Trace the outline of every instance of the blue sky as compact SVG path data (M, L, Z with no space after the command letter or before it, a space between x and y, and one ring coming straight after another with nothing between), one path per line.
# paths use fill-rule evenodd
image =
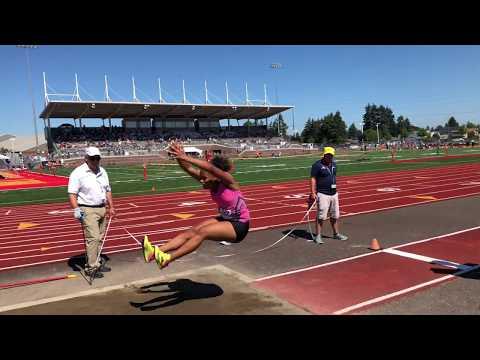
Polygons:
M104 99L104 74L107 74L111 88L110 97L115 100L128 100L132 98L131 76L135 76L138 98L145 101L158 100L157 77L161 78L164 98L170 101L180 101L182 97L182 80L185 80L188 101L194 102L204 101L204 80L208 81L210 101L225 102L224 82L228 81L231 100L235 102L245 101L245 80L248 84L250 98L263 99L263 83L267 84L269 101L275 103L275 87L277 86L279 104L295 105L295 128L300 131L308 117L320 117L339 110L348 126L353 122L359 127L366 103L389 106L396 116L407 116L415 125L422 126L444 124L452 115L463 124L467 121L480 122L480 46L262 46L81 46L41 46L30 51L34 94L37 117L44 107L42 71L46 72L48 85L57 92L72 93L74 88L74 73L79 75L81 99ZM0 46L0 133L19 135L33 135L31 100L28 89L25 50L12 46ZM283 64L281 69L273 70L269 67L273 63ZM288 113L284 116L292 129L292 114ZM38 127L42 135L43 121L38 120ZM54 119L51 126L57 126L62 122Z

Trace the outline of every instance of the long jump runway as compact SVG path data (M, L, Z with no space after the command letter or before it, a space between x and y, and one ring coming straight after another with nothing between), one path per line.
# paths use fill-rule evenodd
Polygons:
M384 210L480 194L480 164L464 164L427 169L338 177L341 213L344 217ZM4 270L55 262L65 261L84 252L84 244L79 223L74 219L65 195L65 203L59 204L1 207L2 222L0 226L0 270ZM117 218L112 221L104 248L106 254L137 250L139 246L127 231L138 239L148 234L153 243L165 242L180 232L201 221L216 215L216 209L206 190L115 198ZM309 191L309 181L303 180L282 183L242 186L242 191L250 208L252 217L251 230L255 231L298 223L304 216L307 208L306 201ZM380 263L413 261L397 254L382 252L376 255ZM331 309L316 309L315 311L330 311ZM418 266L427 266L422 263L414 262ZM259 249L266 244L258 244Z
M346 314L361 310L402 295L435 285L480 268L480 249L478 242L480 235L480 226L454 233L401 245L383 250L289 272L258 279L254 282L254 286L267 290L285 300L315 314Z

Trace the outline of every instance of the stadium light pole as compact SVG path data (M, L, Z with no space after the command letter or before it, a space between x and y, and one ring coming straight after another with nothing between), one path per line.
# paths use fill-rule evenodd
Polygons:
M363 150L364 142L364 129L365 123L363 120L361 123L361 128L362 134L361 138L362 144L362 148Z
M17 45L17 48L24 48L25 50L27 66L27 70L29 85L29 90L32 102L33 119L35 135L36 145L36 152L38 152L39 141L38 140L38 135L36 119L36 114L34 102L34 98L33 91L31 73L31 69L29 53L29 49L34 49L38 47L35 45Z
M377 143L379 146L379 128L378 130L379 123L376 123L377 131Z
M270 66L271 69L277 70L282 68L282 64L278 63L272 63ZM278 81L276 77L275 84L275 89L276 105L278 105L278 98L277 81ZM278 136L280 136L280 128L279 119L279 115L277 115L277 126Z

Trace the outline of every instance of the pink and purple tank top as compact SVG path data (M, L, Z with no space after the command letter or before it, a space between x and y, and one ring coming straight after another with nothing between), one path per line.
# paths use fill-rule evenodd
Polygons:
M218 206L219 212L223 219L245 223L250 220L250 216L249 211L242 194L239 190L232 190L225 187L223 183L220 183L215 193L212 189L211 194L212 199Z

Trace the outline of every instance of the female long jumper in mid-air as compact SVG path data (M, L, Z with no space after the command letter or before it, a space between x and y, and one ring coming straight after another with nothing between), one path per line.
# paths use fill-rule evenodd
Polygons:
M209 189L212 200L218 205L219 216L207 220L178 235L161 246L153 246L146 235L143 241L143 252L146 263L155 259L158 267L163 268L173 261L196 250L205 239L238 243L245 238L249 230L250 214L245 201L240 191L240 186L231 174L235 168L232 161L222 156L216 156L209 161L194 158L185 154L183 147L180 143L172 142L168 150L176 159L178 163L183 170L201 183L205 189Z

